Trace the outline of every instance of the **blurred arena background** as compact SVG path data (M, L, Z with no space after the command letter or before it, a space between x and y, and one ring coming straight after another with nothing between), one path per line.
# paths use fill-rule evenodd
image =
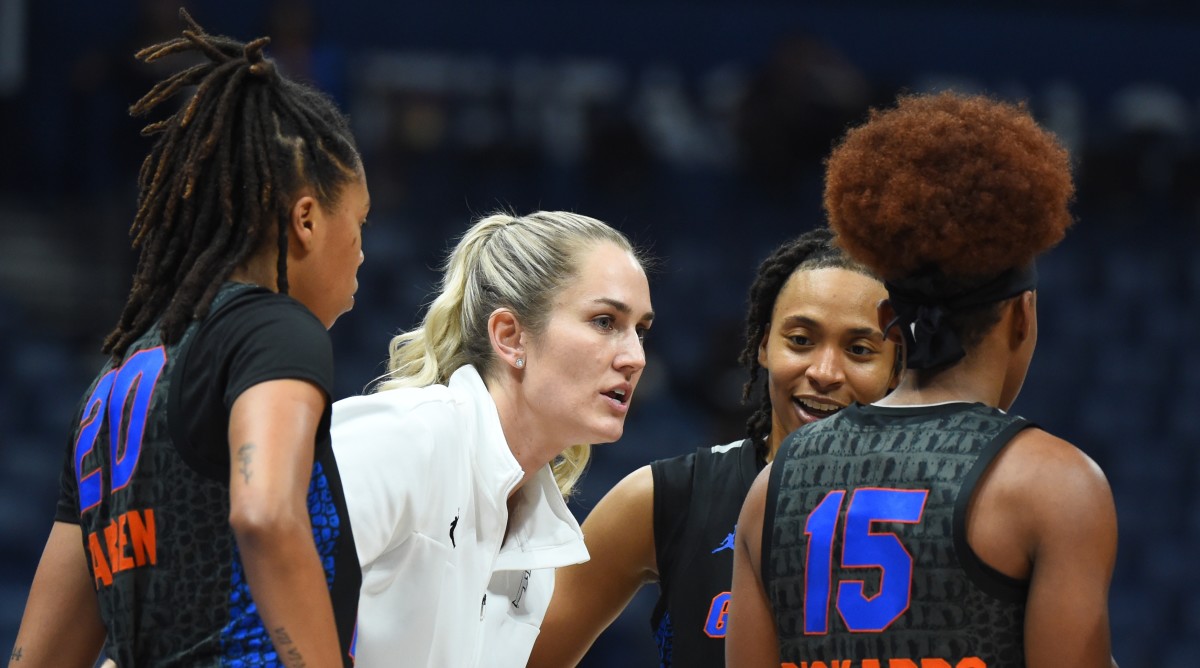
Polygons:
M573 507L580 519L620 477L651 460L738 438L745 412L738 403L743 375L736 365L745 293L757 262L778 242L821 223L821 159L841 130L901 92L953 88L1024 100L1073 152L1078 183L1077 226L1041 264L1040 346L1016 410L1080 446L1104 467L1116 495L1122 537L1111 601L1114 652L1122 668L1200 667L1200 454L1200 244L1200 4L1183 0L984 0L978 2L850 0L660 0L456 2L185 0L187 7L211 32L275 38L268 50L286 72L332 93L350 115L364 155L373 202L357 307L334 327L339 397L359 392L380 373L389 335L413 324L451 239L489 210L570 209L607 220L653 251L662 262L650 281L658 319L647 343L650 361L621 443L600 447ZM58 474L73 409L100 362L99 343L114 322L133 270L126 231L134 210L136 170L147 145L124 111L157 77L130 57L137 48L178 31L177 0L0 0L0 558L0 648L11 649L29 584L53 516ZM647 619L655 592L647 587L583 665L657 666Z

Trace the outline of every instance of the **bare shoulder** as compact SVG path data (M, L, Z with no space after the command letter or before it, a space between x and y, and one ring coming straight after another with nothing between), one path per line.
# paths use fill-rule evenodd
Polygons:
M654 533L654 484L650 466L646 465L630 473L609 491L590 512L582 525L587 547L592 556L591 566L583 570L610 568L627 575L635 574L639 581L651 581L657 578Z
M650 465L645 465L628 474L607 493L588 516L584 526L595 517L603 518L609 515L617 515L629 519L630 512L638 517L644 516L649 520L653 519L654 483Z
M1111 491L1103 471L1087 454L1071 443L1040 429L1032 428L1020 432L1005 449L1000 458L1000 464L1012 474L1019 474L1017 480L1028 486L1030 492L1037 492L1036 497L1048 501L1062 501L1073 499L1078 503L1111 499Z
M1031 428L1020 432L1000 454L989 477L1011 502L1011 508L1025 517L1027 528L1036 538L1044 539L1051 536L1072 537L1076 540L1083 534L1091 534L1102 539L1110 533L1115 537L1115 510L1110 486L1101 468L1078 447L1041 429ZM1034 543L1043 542L1035 538Z
M636 503L652 503L654 496L654 485L651 465L645 465L628 474L612 491L617 492L628 501Z
M744 508L751 506L750 500L754 499L754 505L758 507L760 516L762 509L765 505L769 481L774 462L768 462L764 468L757 475L747 495L747 500L743 507Z
M767 501L769 481L773 465L772 461L757 475L743 503L738 522L738 536L744 541L752 559L756 562L760 556L760 547Z

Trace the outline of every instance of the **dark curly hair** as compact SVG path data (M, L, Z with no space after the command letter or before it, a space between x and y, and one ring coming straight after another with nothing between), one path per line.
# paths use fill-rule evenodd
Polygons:
M743 388L743 401L749 402L756 389L762 389L761 398L746 424L747 434L755 444L761 444L770 434L772 422L772 409L769 394L765 389L766 379L759 383L759 372L762 368L758 361L758 349L769 327L778 296L790 277L798 271L831 268L847 269L875 278L868 269L853 260L833 243L833 235L828 229L820 228L803 234L781 245L761 263L749 292L745 326L745 346L737 360L749 370L749 378Z
M317 90L282 77L263 53L268 37L243 44L231 38L209 35L181 8L180 13L187 26L180 37L142 49L136 56L147 63L178 52L196 51L207 60L163 79L129 110L132 115L144 115L189 86L197 87L187 104L167 118L147 125L142 134L159 136L141 167L139 207L130 232L140 254L133 284L118 323L103 343L103 352L119 358L135 340L157 321L165 344L176 342L191 321L205 316L220 285L251 254L271 243L278 249L277 290L287 293L287 224L292 199L302 187L310 188L322 206L332 203L361 170L360 157L347 122L331 100Z
M1051 133L1039 127L1023 104L1014 105L985 97L948 93L902 96L893 109L872 111L866 123L849 131L827 159L824 205L839 246L885 280L894 281L925 271L938 275L939 289L951 294L973 289L1011 268L1022 267L1060 241L1073 221L1067 206L1075 195L1068 154ZM1000 302L949 314L949 324L966 347L975 346L999 319Z

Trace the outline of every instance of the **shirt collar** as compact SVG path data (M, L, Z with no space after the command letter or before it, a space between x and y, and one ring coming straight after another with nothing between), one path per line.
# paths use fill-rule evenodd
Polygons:
M482 494L495 513L494 518L507 524L508 535L502 546L495 565L495 570L521 570L558 567L586 561L588 556L580 527L561 496L549 465L538 471L514 494L512 516L508 512L508 493L524 478L524 473L504 437L496 405L477 370L472 365L465 365L453 373L448 384L451 389L468 399L474 408L475 428L479 436L476 460L475 480Z
M514 496L513 511L508 520L508 535L502 546L496 562L496 570L523 570L539 568L556 568L586 561L588 554L579 525L567 506L555 482L551 468L547 465L533 476Z

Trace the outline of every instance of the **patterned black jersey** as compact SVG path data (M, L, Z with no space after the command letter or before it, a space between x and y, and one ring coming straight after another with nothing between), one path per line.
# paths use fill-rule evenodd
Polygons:
M313 382L329 396L332 379L332 354L327 331L301 303L261 288L228 284L219 292L208 318L191 326L176 345L162 345L155 327L131 346L121 362L106 365L88 391L68 447L56 520L79 523L107 632L105 652L121 666L282 666L252 601L230 525L228 416L234 400L248 387L270 379L295 378ZM326 572L347 667L361 579L340 482L329 439L329 402L319 426L308 498L315 542Z
M965 512L977 481L998 453L1029 422L979 404L954 403L927 407L854 406L788 436L776 460L769 483L763 534L762 577L775 614L783 665L813 665L816 661L845 667L940 666L954 668L1002 668L1024 666L1023 627L1027 583L1016 581L986 566L966 544Z
M660 584L660 594L651 622L663 666L724 666L724 642L731 587L735 527L742 504L757 474L766 465L760 450L749 439L727 445L698 449L695 453L651 463L654 488L654 537Z

